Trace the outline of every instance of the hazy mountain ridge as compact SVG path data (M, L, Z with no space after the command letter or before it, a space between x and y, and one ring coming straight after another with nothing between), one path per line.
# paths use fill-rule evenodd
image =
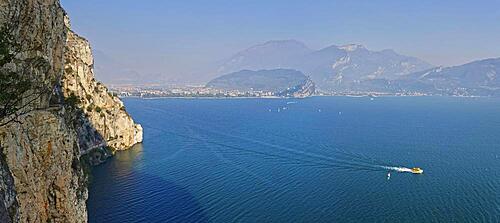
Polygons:
M352 86L351 90L360 91L371 91L396 94L420 93L432 95L459 96L500 96L500 81L497 76L500 71L500 58L488 59L476 61L462 65L450 67L438 67L410 74L394 80L381 79L377 79L361 81Z
M123 63L102 51L100 50L93 50L93 54L95 59L95 63L94 72L97 80L105 84L115 85L156 84L161 83L171 82L173 81L163 74L158 73L154 73L146 74L142 73L137 70L133 69L130 65Z
M327 93L342 94L358 93L419 94L446 95L499 95L498 90L499 86L497 77L498 71L498 59L488 59L473 62L459 66L449 67L436 67L418 58L402 55L390 49L378 51L373 51L360 44L350 44L341 46L333 45L317 50L311 49L302 42L295 40L273 40L247 48L222 62L216 70L219 75L238 72L245 70L257 71L261 70L290 69L300 71L310 78L321 92ZM107 60L105 56L97 53L96 71L98 78L110 83L115 82L119 84L162 83L169 81L159 75L141 75L112 60ZM231 86L238 86L234 81Z
M500 80L497 75L500 74L500 58L479 60L462 65L450 67L440 67L420 72L413 73L399 82L419 83L424 85L431 86L432 91L444 94L457 95L455 94L464 95L491 96L500 95Z
M104 82L102 83L122 84L132 83L137 82L140 78L140 73L134 70L119 62L113 58L109 56L104 52L99 50L94 50L93 53L95 60L95 66L94 70L97 80Z
M235 72L242 70L261 70L266 69L289 68L293 67L291 62L297 58L305 55L313 51L313 50L307 47L304 43L294 40L273 40L262 44L256 45L237 53L222 63L222 65L217 69L217 73L221 74Z

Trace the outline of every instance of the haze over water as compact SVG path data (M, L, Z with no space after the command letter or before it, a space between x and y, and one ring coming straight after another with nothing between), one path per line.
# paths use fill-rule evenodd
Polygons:
M144 143L124 152L120 152L105 164L94 168L88 204L90 222L330 222L500 222L500 100L491 98L399 97L361 98L337 97L314 97L300 100L282 99L240 99L222 100L176 99L126 99L125 104L134 119L143 125L145 134ZM422 167L425 173L421 175L393 172L391 178L387 180L388 167Z

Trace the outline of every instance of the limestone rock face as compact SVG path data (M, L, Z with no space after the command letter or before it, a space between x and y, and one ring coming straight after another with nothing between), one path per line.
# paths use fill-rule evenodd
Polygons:
M303 98L312 96L315 92L315 85L313 81L309 78L301 85L299 86L298 87L297 91L293 92L293 97L298 98Z
M88 41L69 30L67 38L64 75L62 79L62 89L65 97L76 97L78 101L77 107L83 110L83 114L80 126L77 130L79 134L81 149L87 150L105 146L109 146L116 150L121 150L126 149L137 143L142 142L142 128L139 124L135 124L126 111L122 101L117 97L108 92L107 88L95 79L93 71L93 59L91 49Z
M88 42L69 31L69 21L58 0L0 0L0 28L8 28L8 32L19 47L16 51L14 60L0 69L15 72L26 77L33 81L33 86L30 90L37 93L32 97L25 98L22 103L27 113L18 117L16 121L0 127L0 222L87 222L86 202L87 198L88 164L83 155L95 148L110 146L116 149L125 149L142 140L142 128L134 122L126 112L121 101L117 98L108 94L106 87L95 81L92 71L93 67L93 60Z
M0 27L9 29L10 33L20 47L19 53L16 56L15 63L9 66L11 70L29 76L38 87L45 91L39 97L26 99L25 103L30 102L29 108L47 108L49 104L54 84L59 81L62 73L64 60L64 50L66 38L66 28L64 24L65 11L60 6L59 0L0 0Z
M0 176L3 180L0 184L0 222L87 222L87 215L85 203L87 198L86 177L79 159L79 153L75 130L66 124L65 108L51 106L51 98L55 97L53 91L63 73L64 63L64 52L67 30L64 24L64 11L57 0L0 0L0 27L7 28L14 41L19 47L12 63L8 64L4 68L30 78L34 83L32 91L38 93L33 97L26 98L22 103L26 105L25 110L33 111L18 118L18 122L13 122L5 126L0 127Z
M18 204L16 215L11 217L13 222L87 222L86 202L87 196L86 180L80 162L76 134L66 124L58 113L47 111L35 111L18 119L23 124L17 123L10 124L0 132L5 161L12 175Z

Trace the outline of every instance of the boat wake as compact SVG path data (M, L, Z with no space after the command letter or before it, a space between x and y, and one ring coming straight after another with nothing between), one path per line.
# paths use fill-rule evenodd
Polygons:
M396 167L386 166L382 166L382 168L389 170L391 170L399 172L407 172L412 173L412 169L405 167Z

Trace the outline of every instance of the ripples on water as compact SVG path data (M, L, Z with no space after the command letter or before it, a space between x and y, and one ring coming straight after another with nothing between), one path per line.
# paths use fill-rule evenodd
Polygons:
M348 98L334 97L299 100L295 103L282 99L208 100L189 100L171 99L149 100L130 99L124 100L130 113L144 128L146 141L130 150L118 153L112 160L94 169L88 205L90 222L341 222L500 222L500 101L495 99L433 98L378 98L372 102L365 98ZM420 166L426 172L422 175L393 173L391 179L387 180L387 166Z

